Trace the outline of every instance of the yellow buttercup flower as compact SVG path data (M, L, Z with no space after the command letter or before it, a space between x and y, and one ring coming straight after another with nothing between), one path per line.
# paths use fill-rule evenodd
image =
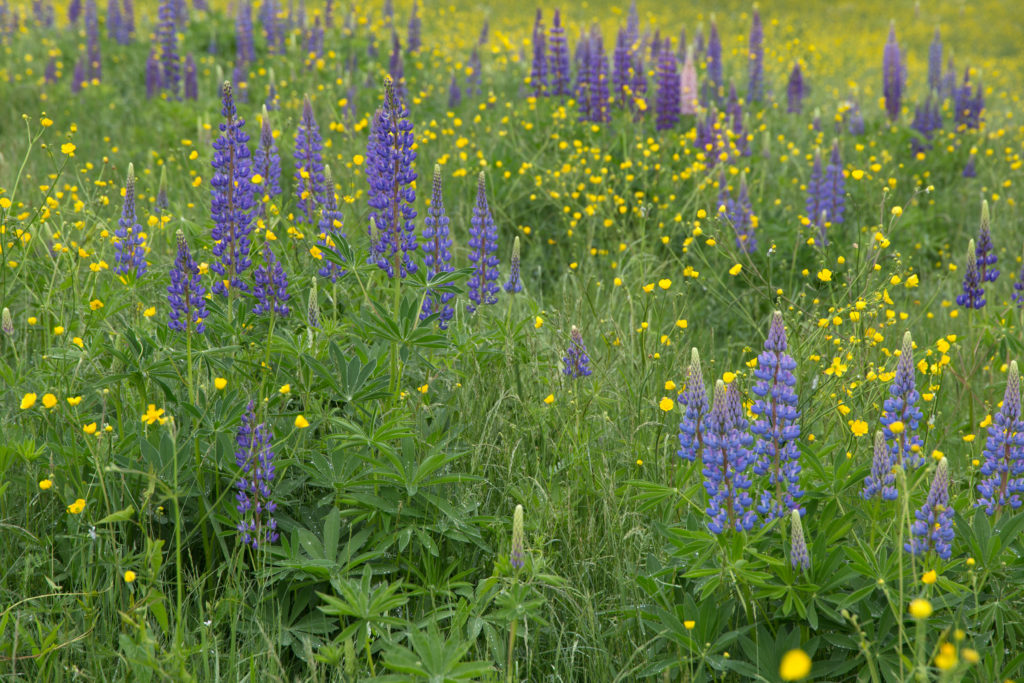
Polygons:
M227 384L227 380L222 377L218 377L214 379L214 385L217 390L222 390L226 388Z
M659 401L659 406L662 411L668 412L672 410L675 405L675 401L668 397L664 397Z
M553 394L549 394L548 396L543 399L544 403L550 405L554 402L555 398Z
M125 571L123 576L125 583L131 583L135 581L137 577L136 572L130 570Z
M87 502L83 499L79 498L67 507L67 512L75 515L80 514L84 509Z
M793 649L784 654L780 664L779 674L783 681L794 681L799 680L807 676L811 670L811 658L801 649Z
M909 612L915 619L926 619L932 615L933 611L932 604L927 599L919 598L912 601L909 606Z
M303 429L308 427L311 425L308 421L303 415L298 414L295 419L294 424L296 428Z
M39 481L38 485L41 490L49 490L53 486L53 482L51 478L47 478Z
M159 422L161 424L165 423L166 418L163 417L164 409L157 409L154 404L148 404L147 410L141 418L141 421L149 425Z
M57 403L57 398L51 393L46 393L42 398L42 403L45 408L49 409L54 407Z
M88 435L91 435L96 433L98 427L96 422L93 422L83 426L83 432Z
M933 585L937 580L937 574L936 570L929 570L923 574L922 578L922 582L927 585Z
M37 394L33 393L26 393L23 397L20 404L20 410L26 410L32 408L35 404L37 400Z

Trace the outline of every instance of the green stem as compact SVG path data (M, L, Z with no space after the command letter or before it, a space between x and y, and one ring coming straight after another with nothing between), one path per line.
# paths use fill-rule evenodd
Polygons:
M517 620L513 618L510 625L507 658L506 679L506 683L512 683L513 677L512 661L517 627Z

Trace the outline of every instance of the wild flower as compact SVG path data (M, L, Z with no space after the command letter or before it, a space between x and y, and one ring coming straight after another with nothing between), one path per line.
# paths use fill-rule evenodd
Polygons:
M943 457L939 462L925 504L915 512L915 521L911 526L912 538L905 545L906 550L915 555L922 555L932 550L942 559L947 560L951 557L951 545L954 538L953 521L953 509L950 504L948 488L949 482L947 458Z
M315 117L308 94L304 99L302 117L297 129L295 140L295 159L296 167L295 174L296 190L298 197L297 206L305 222L313 223L315 216L319 215L318 207L323 204L325 189L323 151L323 143L318 124Z
M924 457L921 451L923 440L917 432L923 413L918 405L920 394L916 387L915 371L912 336L908 330L903 337L901 350L893 382L889 389L890 396L883 401L883 413L880 419L886 440L889 444L890 462L892 466L898 465L909 470L917 467L924 463Z
M268 423L256 424L255 403L250 400L236 436L236 463L241 473L236 483L236 508L240 517L237 527L243 543L257 549L262 545L275 542L278 538L277 523L273 515L278 505L271 499L271 486L276 476L272 446L273 430Z
M749 82L748 80L747 98L748 102L760 102L763 98L764 63L763 29L759 12L755 7L753 14L751 29L749 37L748 58Z
M871 472L866 479L861 495L867 500L879 496L884 500L896 500L898 495L895 485L894 463L885 440L885 434L879 429L875 435Z
M409 53L417 53L422 45L421 32L422 23L420 19L418 10L419 8L417 0L413 0L413 3L407 29L407 48Z
M546 93L548 83L548 68L546 43L542 13L542 9L538 8L536 14L532 39L533 57L531 69L530 82L536 97Z
M704 381L700 358L697 348L692 348L691 359L688 371L685 390L677 398L684 411L683 420L680 424L678 438L680 445L677 455L692 462L701 458L704 447L705 422L709 411L708 397Z
M145 274L147 267L141 233L142 229L136 219L134 166L129 164L121 216L115 234L117 239L115 243L115 265L113 269L115 273L124 274L131 272L138 278Z
M752 439L748 431L740 429L728 399L725 383L718 379L715 389L713 406L707 420L704 435L703 464L704 487L708 497L707 513L710 518L707 524L710 531L719 535L729 528L739 531L752 529L757 515L750 509L753 501L748 490L752 484L746 472L753 460L749 449Z
M450 250L452 245L449 230L449 221L443 202L441 167L435 163L433 178L431 201L424 221L423 244L428 279L440 274L452 271ZM424 300L420 318L424 319L435 312L439 313L439 329L446 329L455 312L449 302L455 297L453 292L432 292L428 290Z
M986 302L984 289L982 285L982 280L977 266L978 254L973 238L968 244L965 274L962 287L962 294L957 296L956 301L958 305L971 309L980 309L984 307Z
M686 51L685 60L680 78L679 92L680 102L680 113L684 115L696 115L698 108L698 89L696 68L693 55L693 49L691 48Z
M287 317L291 311L285 302L290 298L287 291L288 280L280 261L276 259L268 243L264 243L263 250L264 265L257 267L254 272L255 285L253 294L256 299L256 304L253 308L253 314L260 315L271 312L281 317Z
M1002 406L988 427L988 435L984 451L984 462L980 470L983 480L976 486L980 495L975 505L984 507L987 514L992 515L1005 507L1017 510L1022 504L1021 495L1024 491L1024 422L1021 415L1020 379L1017 361L1011 361Z
M571 379L578 379L590 375L592 371L589 366L590 358L588 353L579 328L574 325L571 329L570 338L570 343L563 361L564 365L563 370L563 374Z
M342 231L343 223L343 215L338 207L333 178L330 167L325 165L324 174L324 199L320 209L320 215L318 223L319 237L317 245L326 249L334 250L337 244L337 239L347 237L346 233ZM333 283L347 272L338 264L325 259L324 265L318 270L318 275L330 279Z
M712 16L707 46L706 61L706 80L711 92L710 99L718 102L720 98L720 93L723 83L722 49L716 22Z
M168 287L168 301L171 308L169 326L172 330L202 334L205 330L205 320L207 313L205 296L206 292L198 267L194 261L182 231L178 229L176 233L177 241L177 256L170 274L171 283Z
M674 128L678 124L680 109L680 80L678 75L676 59L668 44L660 52L658 58L657 84L658 88L656 103L657 118L655 127L659 130L666 130Z
M178 99L180 88L180 57L178 53L177 38L177 29L175 23L175 13L173 0L161 0L158 11L158 21L156 35L160 50L161 87L168 92L172 99Z
M561 24L560 10L556 9L554 15L548 39L549 53L547 61L550 75L550 82L549 93L554 96L565 96L569 94L570 77L569 60L569 52L564 29Z
M941 88L942 74L942 53L943 49L940 32L936 27L933 39L929 47L928 60L928 88L930 92L939 92Z
M890 120L894 121L899 117L905 78L905 68L895 34L895 23L891 22L887 41L883 51L883 96L885 100L886 111Z
M802 71L799 63L795 63L793 68L790 74L787 86L787 112L793 114L798 114L802 112L803 100L805 96L805 85Z
M272 126L266 105L264 104L261 117L260 141L253 154L253 170L255 175L259 175L262 181L258 186L257 193L261 188L263 194L272 198L281 195L280 179L281 175L281 166L280 155L273 134ZM265 210L261 202L261 213Z
M990 230L990 214L987 200L983 200L978 239L976 243L975 252L979 283L993 282L998 278L1000 270L991 267L996 264L998 259L992 242Z
M499 276L497 250L497 229L487 202L485 187L485 176L482 171L479 175L477 198L473 209L468 246L470 250L469 258L472 263L473 274L467 283L470 301L465 308L470 313L474 313L479 305L490 305L497 302L496 294L499 290L497 282Z
M522 286L520 278L520 263L521 255L520 238L516 236L513 243L513 247L510 262L510 273L509 278L503 287L506 293L518 293L522 291Z
M802 524L800 512L795 509L790 512L792 527L791 556L790 555L791 564L794 569L799 568L803 570L809 570L811 563L810 556Z
M522 569L525 565L524 530L524 512L522 504L517 504L513 517L513 525L510 558L510 563L513 568L518 569Z

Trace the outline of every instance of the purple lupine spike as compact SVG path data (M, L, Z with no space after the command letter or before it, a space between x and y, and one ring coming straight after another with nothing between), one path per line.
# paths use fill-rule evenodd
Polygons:
M213 292L227 297L230 288L248 292L250 287L239 277L252 264L249 255L255 192L252 182L251 162L248 144L249 136L243 130L245 120L236 113L231 84L226 81L222 87L222 115L226 120L219 125L220 134L214 144L214 154L212 164L214 171L211 181L211 214L214 224L212 235L214 241L213 254L218 260L210 265L211 270L221 276L213 285Z
M102 71L99 40L98 15L96 0L85 0L84 18L87 41L87 76L90 81L97 81L102 80Z
M237 4L237 11L235 24L236 40L236 63L252 63L255 59L255 54L253 32L252 9L251 0L239 0Z
M953 97L955 93L957 76L953 58L951 54L947 61L947 69L944 73L940 90L940 95L944 98L949 98Z
M1017 275L1017 278L1013 285L1013 293L1010 298L1016 303L1018 308L1024 308L1024 265Z
M461 88L459 87L456 75L453 71L448 93L448 109L453 110L461 104L462 94Z
M801 512L797 510L792 510L790 515L792 524L791 561L791 565L794 569L799 568L805 571L810 569L811 561L803 528L801 518Z
M130 272L137 278L145 274L147 266L141 233L142 229L136 219L135 180L133 164L129 165L121 217L115 231L116 241L115 264L113 271L118 274L126 274Z
M434 278L439 274L453 271L450 251L452 244L449 231L449 219L446 214L443 202L441 168L435 163L431 199L424 222L423 238L424 260L428 270L428 279ZM419 319L424 320L435 312L439 314L438 322L440 329L446 329L455 311L449 302L455 297L451 291L438 293L428 290Z
M628 14L626 27L623 36L624 42L628 51L633 51L639 38L639 28L640 22L636 4L636 0L632 0Z
M948 560L951 556L951 545L954 539L953 518L953 509L951 505L948 490L949 480L947 459L943 457L939 462L925 504L915 512L915 521L911 526L912 538L905 545L905 550L914 555L922 555L934 550L941 559Z
M807 197L805 206L807 217L814 224L818 224L821 213L824 209L822 205L822 187L824 180L820 148L815 151L814 161L811 174L807 184Z
M898 495L895 485L895 476L893 462L888 448L886 444L883 431L877 430L875 436L871 472L865 480L862 497L868 499L880 496L885 501L897 500Z
M646 99L648 88L646 72L644 65L642 53L638 51L633 54L631 61L631 79L630 88L632 95L630 105L634 110L634 118L637 120L642 117L647 108L647 99Z
M396 31L392 28L392 49L389 61L389 72L394 82L399 96L404 100L406 94L404 88L404 66L401 43Z
M677 402L684 408L684 417L680 424L678 438L680 445L677 456L692 462L701 460L703 454L705 422L709 411L709 406L699 354L697 348L692 348L685 389L677 398Z
M609 122L611 118L608 105L609 100L608 61L604 50L602 37L598 34L592 38L592 48L590 58L589 100L589 121L597 123Z
M621 28L617 34L615 48L613 54L612 83L616 102L621 106L629 101L628 95L631 82L631 55L627 41L626 32Z
M733 203L729 218L735 233L736 247L747 253L755 253L757 245L757 240L754 234L752 207L749 198L749 192L745 174L742 174L737 200Z
M900 114L904 76L904 69L899 46L896 39L894 22L891 22L888 38L883 51L883 94L886 110L890 121L896 121Z
M152 99L161 88L161 77L160 66L156 56L155 51L151 51L147 59L145 67L146 95L148 99Z
M976 158L974 155L970 155L967 162L966 162L962 172L962 177L967 178L973 178L977 176L976 169Z
M184 98L187 100L198 100L198 81L196 64L191 54L186 56L184 68Z
M992 267L996 264L998 259L991 238L989 209L987 200L983 200L979 234L976 244L976 261L980 283L993 282L998 278L1000 271Z
M928 61L928 87L930 91L939 91L941 88L942 74L942 52L943 48L939 29L936 27L933 40L929 46Z
M193 258L182 231L176 231L177 246L177 257L170 273L171 284L167 288L170 311L169 328L181 332L202 334L205 330L205 319L208 315L205 296L206 292L198 267Z
M477 198L473 209L468 246L470 250L469 259L472 263L473 273L467 284L470 301L466 306L468 313L474 313L480 305L494 305L497 301L496 295L499 290L497 282L499 276L497 250L497 228L492 216L486 197L485 176L482 171L479 176Z
M188 7L185 0L172 0L172 4L174 8L174 13L175 23L178 30L184 31L187 25L188 19Z
M267 108L264 106L261 118L261 129L260 142L253 154L253 171L262 178L260 185L264 195L270 198L278 197L281 193L280 179L281 175L281 166L280 155L273 135L273 131ZM261 214L264 210L262 204Z
M924 102L916 106L914 118L911 124L911 128L920 134L921 138L913 138L911 142L912 151L916 154L925 151L931 147L930 143L936 130L941 127L941 116L938 111L938 103L934 101L931 92L926 98Z
M70 87L72 94L76 94L80 92L86 80L86 68L81 58L76 60L70 84Z
M696 57L701 58L705 55L705 41L702 24L698 24L695 34L694 47L694 53Z
M256 305L252 308L253 315L260 315L272 313L283 318L289 316L290 310L286 303L290 296L287 291L288 279L280 261L276 259L270 247L269 242L265 242L263 248L264 265L257 267L254 271L254 279L255 285L253 294L256 299Z
M258 16L263 28L267 46L267 51L272 54L278 52L278 48L283 45L284 32L278 22L278 17L279 9L276 0L267 0L261 4Z
M956 301L959 306L971 309L982 309L987 301L984 297L985 292L977 267L977 253L974 239L969 242L965 275L963 283L963 293L957 296Z
M57 82L56 58L52 57L48 61L44 73L44 79L47 84L52 84Z
M538 8L536 15L533 31L532 42L533 56L531 68L530 82L533 89L534 95L538 97L546 93L548 83L547 75L548 71L547 62L546 42L542 14L542 10Z
M752 483L747 473L752 460L749 448L753 439L747 431L738 429L733 423L735 418L730 416L729 400L724 381L718 380L715 388L713 406L706 422L702 471L704 479L703 483L708 499L706 511L710 519L706 524L712 533L720 534L729 529L740 531L752 529L757 516L751 509L753 500L748 491Z
M656 130L668 130L673 128L678 124L680 112L680 80L675 56L672 52L670 44L666 44L660 52L658 59L657 81L658 89L656 104L657 115L656 124ZM667 43L671 40L666 38Z
M986 514L993 515L1006 507L1015 510L1021 507L1024 490L1024 422L1021 418L1020 378L1017 362L1011 361L1002 405L989 426L984 453L985 459L980 472L984 479L976 486L980 496L974 505L985 508Z
M67 14L68 22L70 26L75 27L80 19L82 11L82 0L71 0L68 5Z
M984 97L981 83L977 84L973 96L970 81L970 69L965 67L963 83L959 88L953 88L954 111L955 115L954 120L957 126L963 126L969 129L978 129L982 119L981 115L984 107Z
M180 59L177 46L177 30L175 21L173 0L161 0L158 11L159 21L156 32L157 36L157 42L160 48L161 82L162 88L167 91L172 99L178 99L180 86Z
M256 549L263 545L274 543L279 537L276 520L272 515L278 507L271 497L271 487L276 476L272 446L273 430L268 423L256 424L255 403L250 400L236 438L236 463L241 471L236 486L236 506L240 519L236 528L241 536L242 543Z
M730 84L729 93L726 108L726 114L730 121L730 128L733 135L733 140L737 151L743 156L750 156L751 152L743 121L743 113L734 84Z
M232 73L232 81L234 88L234 96L237 101L245 103L249 102L248 89L248 79L249 75L244 63L238 61L234 67Z
M299 221L312 224L318 212L317 207L323 203L324 193L324 178L323 143L318 124L315 118L310 99L307 94L304 99L302 117L297 129L295 140L295 158L296 168L295 172L296 192L298 196L297 206L302 215Z
M649 58L652 62L657 63L662 49L662 41L660 35L660 30L656 29L650 45Z
M685 61L680 78L680 112L684 115L696 115L698 110L698 85L696 69L692 49L687 51Z
M134 0L123 0L121 12L122 21L120 26L121 30L118 36L118 41L123 45L129 45L135 32L135 21Z
M575 58L577 76L574 91L574 97L579 109L578 121L587 121L590 115L589 111L591 100L590 94L591 86L590 82L593 72L590 66L591 56L591 41L589 36L583 35L578 43Z
M747 100L751 102L760 102L763 98L764 62L763 29L759 11L755 8L753 12L752 26L749 37L748 60L749 82L748 80Z
M307 37L307 52L309 56L307 60L307 69L312 69L316 61L323 57L324 43L324 31L321 25L319 17L316 17Z
M489 37L489 21L485 20L482 26L480 34L477 41L477 45L481 46L486 45Z
M121 34L122 29L121 25L122 21L120 10L120 0L108 0L106 22L107 33L109 41L118 41Z
M712 96L716 102L720 101L723 82L722 48L715 19L712 16L708 40L706 60L706 76L712 92Z
M370 185L368 204L372 208L369 216L371 223L370 232L371 252L369 263L375 263L391 277L403 277L416 271L417 266L410 256L418 248L413 220L416 216L414 183L417 176L412 166L416 158L412 123L408 119L408 112L403 101L395 91L394 82L386 76L384 104L375 115L367 147L367 179Z
M347 238L347 234L343 230L343 216L338 206L333 179L329 166L325 166L325 192L318 225L320 235L317 245L334 251L337 245L337 238ZM318 273L321 277L330 278L332 282L336 282L338 278L345 275L346 271L338 264L325 260L325 264L319 269Z
M893 466L898 465L908 470L921 466L924 462L924 456L920 453L924 443L918 432L923 413L918 404L921 395L916 388L915 369L913 358L913 341L909 331L904 334L900 356L896 369L893 383L889 389L890 396L883 401L883 413L880 419L886 441L889 442L890 462Z
M574 324L571 329L570 339L570 343L563 361L564 365L563 370L564 375L573 380L588 376L592 373L589 366L590 360L581 332Z
M680 31L679 42L677 48L677 56L680 61L685 61L688 49L687 35L685 25Z
M556 9L554 13L552 26L550 30L548 42L549 46L548 66L550 75L550 93L555 96L566 96L570 94L570 81L569 52L564 29L561 24L560 10Z
M169 207L169 201L167 192L166 169L166 165L162 165L157 194L155 198L154 205L155 213L162 216L166 213Z
M408 25L407 44L408 53L412 54L418 52L422 44L421 37L421 22L418 12L418 4L417 0L413 0L411 13Z
M787 86L787 112L793 114L800 114L802 111L802 104L805 93L805 88L803 74L799 63L795 63L793 68L790 74Z
M838 140L834 140L829 162L825 169L824 176L820 177L817 188L819 193L817 204L818 216L808 216L819 228L819 235L823 244L828 244L827 233L827 227L841 224L844 220L845 204L845 181L838 143Z
M754 453L759 457L754 467L756 474L768 477L768 488L763 492L757 509L766 522L788 515L790 510L797 509L804 513L797 500L803 495L799 482L800 470L798 441L800 434L798 400L795 390L796 377L793 372L797 362L786 352L788 344L781 312L776 311L773 316L769 332L754 375L757 380L752 390L757 397L751 409L756 417L751 429L755 437Z
M858 103L854 101L851 104L847 118L847 129L850 134L855 136L859 136L865 133L866 128L864 119L859 107Z
M521 251L519 236L515 236L510 262L510 275L508 280L503 287L505 293L518 293L522 291L522 285L520 277L520 267Z
M333 0L325 0L324 15L324 24L325 30L330 30L334 28L333 13Z
M207 0L192 0L193 9L197 12L209 12L210 10Z

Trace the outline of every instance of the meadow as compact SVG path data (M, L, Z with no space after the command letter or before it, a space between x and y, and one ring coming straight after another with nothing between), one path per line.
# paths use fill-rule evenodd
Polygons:
M1024 436L1018 363L1024 359L1024 221L1018 203L1024 145L1022 17L1009 2L812 2L572 3L560 7L493 3L119 0L0 0L0 673L5 680L172 681L1008 681L1024 676Z

